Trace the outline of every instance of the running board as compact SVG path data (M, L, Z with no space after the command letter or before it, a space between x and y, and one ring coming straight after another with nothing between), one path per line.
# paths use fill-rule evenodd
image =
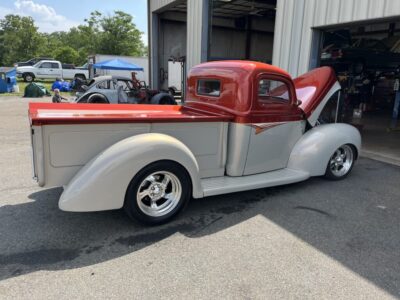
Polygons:
M201 179L204 197L250 190L275 186L288 184L306 180L310 177L309 173L301 171L289 169L282 169L274 171L253 175L235 177L225 176Z

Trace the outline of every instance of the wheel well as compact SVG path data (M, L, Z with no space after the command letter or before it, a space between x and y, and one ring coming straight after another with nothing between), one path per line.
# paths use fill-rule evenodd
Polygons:
M85 74L77 73L79 74L75 74L75 77L81 77L82 79L82 76L85 80L86 78Z
M355 154L355 160L357 160L359 156L358 150L356 146L352 144L348 143L350 144L346 144L349 145L351 147L352 147L353 150Z
M106 103L110 103L108 99L105 95L98 92L94 92L87 96L86 101L90 101L88 100L92 97L97 97L102 98L106 101L108 102Z
M157 163L166 162L176 164L183 168L184 169L186 173L188 179L190 183L190 193L192 196L193 188L193 184L192 179L189 172L187 171L186 167L181 164L180 163L173 160L159 160L150 163L144 166L134 174L129 182L128 186L126 188L124 202L124 204L126 200L129 187L137 175L138 174L144 169L147 168L147 167Z

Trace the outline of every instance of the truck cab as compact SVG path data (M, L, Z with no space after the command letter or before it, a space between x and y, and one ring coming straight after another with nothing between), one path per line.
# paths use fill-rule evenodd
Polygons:
M259 63L249 63L237 61L231 62L217 62L207 63L191 70L188 81L188 93L186 101L187 106L202 110L215 110L221 113L225 113L233 116L233 120L229 125L228 142L229 140L226 173L230 176L239 176L259 173L285 168L290 153L294 145L305 131L306 121L304 113L299 105L294 84L287 72L273 66Z

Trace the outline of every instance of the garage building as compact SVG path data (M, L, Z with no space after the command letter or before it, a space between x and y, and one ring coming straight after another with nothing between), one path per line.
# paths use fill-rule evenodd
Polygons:
M271 63L285 69L294 77L322 65L328 65L334 68L342 86L342 93L337 97L339 105L332 104L332 108L340 108L331 114L342 121L351 123L360 128L364 139L364 152L379 159L400 163L400 133L396 124L393 120L397 84L400 77L400 0L394 0L149 0L148 6L149 22L150 74L152 87L169 88L168 81L176 77L176 65L182 66L182 79L191 67L204 61L234 59L247 59Z

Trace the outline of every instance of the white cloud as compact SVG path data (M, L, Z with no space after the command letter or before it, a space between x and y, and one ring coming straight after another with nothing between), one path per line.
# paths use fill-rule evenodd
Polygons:
M37 3L31 0L16 0L14 3L15 10L11 13L27 16L31 16L35 20L35 24L39 27L39 31L43 32L66 31L72 27L77 26L81 23L69 19L64 16L57 13L53 7L42 4Z

